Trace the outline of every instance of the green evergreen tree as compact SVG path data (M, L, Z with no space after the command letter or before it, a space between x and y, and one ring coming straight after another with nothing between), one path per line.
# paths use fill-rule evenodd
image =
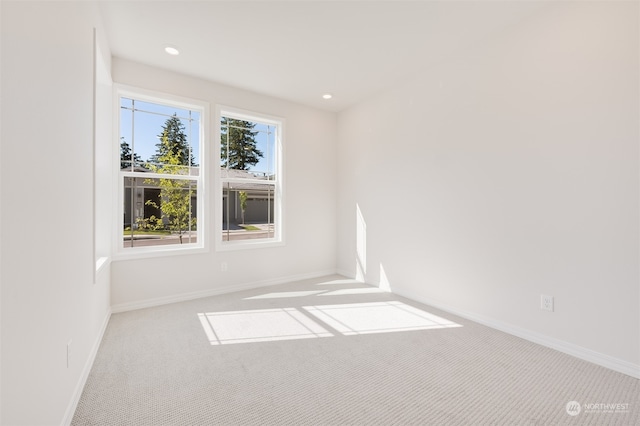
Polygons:
M176 160L178 165L189 166L196 166L193 155L190 150L188 143L184 125L175 113L172 117L168 118L162 128L162 132L158 136L160 143L156 144L156 153L149 160L149 162L163 164L162 158L169 156L174 160Z
M252 131L256 124L248 121L234 119L223 117L221 121L221 165L230 169L241 170L248 170L251 165L256 165L264 155L257 147L257 143L255 138L258 133L257 131Z
M129 168L133 165L142 163L142 160L138 154L132 153L130 145L126 141L124 137L121 137L121 142L120 147L121 151L120 153L121 169Z

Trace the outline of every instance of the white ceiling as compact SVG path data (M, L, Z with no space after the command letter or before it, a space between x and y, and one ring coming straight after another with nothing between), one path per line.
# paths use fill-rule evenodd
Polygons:
M104 1L100 6L113 55L221 83L332 111L339 111L401 81L425 71L430 66L476 47L534 13L546 2L488 1L261 1ZM177 46L181 52L179 56L170 56L163 51L168 44ZM331 92L334 99L324 101L321 94Z

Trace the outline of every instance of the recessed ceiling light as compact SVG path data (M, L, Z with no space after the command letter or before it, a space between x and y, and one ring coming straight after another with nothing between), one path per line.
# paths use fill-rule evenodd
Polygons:
M172 46L166 46L164 50L165 50L165 52L171 55L175 55L173 56L179 55L180 52L179 51L176 47Z
M332 98L332 94L328 93L326 93L322 95L323 99L330 99Z

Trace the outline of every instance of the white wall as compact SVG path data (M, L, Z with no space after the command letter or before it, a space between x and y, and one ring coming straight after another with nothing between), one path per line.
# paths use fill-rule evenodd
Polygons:
M395 88L339 114L339 178L338 225L339 271L356 276L357 239L356 206L361 210L366 227L366 281L378 284L382 268L393 290L527 335L593 356L626 372L640 372L639 227L639 84L638 2L564 2L552 5L472 52L458 52L456 60L441 64L412 81L399 83ZM552 313L539 310L541 293L555 296L556 310Z
M2 1L2 165L2 263L1 267L2 293L2 425L55 425L69 420L93 351L109 313L109 270L104 270L94 285L93 233L93 28L100 25L95 7L85 2L20 2ZM67 343L72 340L71 364L67 369ZM103 42L103 60L108 61L109 53ZM110 115L103 118L108 124Z
M217 252L213 241L210 252L203 254L116 261L112 264L112 302L114 310L128 309L166 301L227 291L246 286L259 285L292 279L298 277L335 272L336 228L336 182L335 169L336 115L249 92L146 66L118 58L113 58L113 82L210 102L211 124L215 125L215 106L218 104L285 118L284 164L286 200L285 211L285 245L280 247L233 251ZM209 211L214 212L218 205L213 196L207 204ZM221 273L221 262L227 262L228 270ZM213 213L211 228L216 226ZM208 238L213 239L213 228ZM213 139L213 127L209 138Z
M113 138L113 85L111 79L111 55L106 40L106 36L98 37L96 60L95 109L96 122L94 148L94 183L95 221L96 225L94 234L95 242L95 255L96 259L104 258L109 259L111 255L112 236L113 230L112 223L113 219L112 208L116 198L112 188L114 171L113 166L113 154L118 147L114 147ZM109 262L104 262L106 267Z
M0 425L2 422L2 416L3 412L2 407L3 402L2 391L3 384L2 375L2 276L3 278L2 269L2 245L0 242ZM2 174L0 171L0 241L3 241L2 228L2 201L3 197L2 192ZM1 44L0 47L0 101L3 98L2 93L2 65ZM2 119L0 119L0 166L2 163L2 145L1 141L3 140L2 135ZM0 33L1 35L2 17L2 8L0 4ZM3 105L1 101L0 102L0 117L2 117L2 109Z

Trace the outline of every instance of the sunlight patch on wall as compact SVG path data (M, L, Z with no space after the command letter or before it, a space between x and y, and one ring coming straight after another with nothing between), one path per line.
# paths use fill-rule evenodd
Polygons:
M365 220L358 204L356 204L356 276L356 280L361 281L365 281L366 271L367 271L366 256L366 239L367 233Z
M334 335L295 308L278 308L276 309L269 309L212 313L199 313L198 317L211 344L216 345L240 343L260 342L314 338L319 337L329 337Z
M461 325L397 301L391 302L381 302L303 307L310 313L330 327L345 335L353 335L418 330L435 329L461 327Z
M380 264L379 279L379 289L384 291L387 292L391 292L391 286L385 271L382 264Z

